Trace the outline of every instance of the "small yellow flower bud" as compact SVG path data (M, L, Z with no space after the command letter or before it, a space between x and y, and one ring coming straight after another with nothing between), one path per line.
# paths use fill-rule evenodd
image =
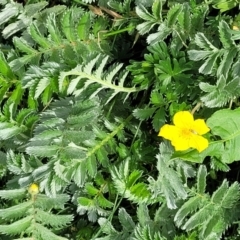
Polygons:
M31 194L33 196L38 194L39 192L39 186L36 184L34 183L30 185L28 189L29 194Z
M239 27L234 25L232 28L234 30L238 31L239 29Z

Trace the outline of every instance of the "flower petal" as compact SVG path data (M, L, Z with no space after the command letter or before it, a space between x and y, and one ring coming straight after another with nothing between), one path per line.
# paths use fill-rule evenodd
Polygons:
M180 138L176 138L171 141L172 145L174 146L176 151L182 151L187 150L191 147L190 144L190 140L189 138L185 138L179 137Z
M210 131L210 130L203 119L198 119L194 121L193 126L193 130L197 132L197 134L202 135Z
M189 142L190 143L190 147L197 149L200 153L201 152L207 148L209 143L208 144L208 140L205 138L201 136L193 134Z
M172 125L165 124L160 130L160 131L158 135L159 136L164 137L166 139L171 140L179 136L179 129L176 127Z
M174 115L173 120L174 125L180 128L189 128L187 129L191 128L194 122L194 120L193 116L190 112L186 111L182 111L178 112Z

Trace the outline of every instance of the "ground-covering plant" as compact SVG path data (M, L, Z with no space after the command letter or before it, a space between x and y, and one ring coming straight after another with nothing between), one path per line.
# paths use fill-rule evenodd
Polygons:
M175 0L73 0L52 1L32 0L24 1L0 0L0 7L0 102L1 106L0 117L0 239L52 240L56 239L103 240L214 240L222 239L231 240L240 239L240 186L239 182L240 136L240 44L239 1L212 0L208 1L193 0L189 1Z

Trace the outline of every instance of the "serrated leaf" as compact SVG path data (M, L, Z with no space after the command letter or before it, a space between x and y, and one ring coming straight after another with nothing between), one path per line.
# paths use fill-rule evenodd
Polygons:
M162 41L173 31L168 27L167 27L165 23L163 23L159 25L158 32L156 33L151 34L147 37L147 41L148 43L153 45Z
M182 10L182 6L181 4L177 4L175 5L168 10L167 17L167 25L169 28L173 26L175 23L179 15Z
M143 5L138 5L136 8L136 12L139 17L147 21L150 21L155 22L155 18L151 15Z
M152 5L152 10L153 14L156 19L161 21L162 19L162 4L163 4L161 0L155 0Z
M206 51L202 50L203 51L199 50L191 50L189 51L188 52L189 58L194 61L198 61L203 60L211 56L212 55L212 51L208 51L210 50Z
M59 228L63 227L67 225L73 220L73 216L71 215L55 215L51 213L43 211L43 210L38 209L36 213L36 214L35 218L38 223L41 223L45 225L50 225L48 226Z
M199 194L204 194L205 192L206 186L206 182L207 170L205 166L206 165L200 165L197 175L197 190Z
M124 208L120 208L119 211L118 215L119 219L120 222L122 226L125 231L129 232L133 231L135 227L135 223L133 221L131 217L126 211Z
M69 10L67 10L64 14L61 21L62 26L62 30L64 33L66 37L70 42L74 42L76 38L75 33L74 23L73 16L73 10L71 9Z
M101 226L101 230L106 234L113 234L117 233L117 232L109 221L105 218L100 217L98 220L99 225Z
M24 39L15 37L14 36L13 41L14 45L21 51L30 55L34 55L37 54L37 51L30 46Z
M163 108L161 108L157 110L153 117L152 123L155 131L159 131L161 127L165 124L165 114L166 116L165 109Z
M149 32L155 25L155 23L149 22L144 22L142 23L138 25L137 24L137 29L139 32L139 34L143 35Z
M235 44L231 37L230 29L228 25L225 21L221 20L223 21L220 21L219 26L219 31L220 39L222 43L224 48L229 48L235 45Z
M0 232L4 234L11 235L15 235L20 234L26 230L30 225L32 220L32 216L29 216L17 221L16 221L13 223L6 225L0 225Z
M207 39L203 33L197 33L195 37L195 41L198 46L203 49L209 51L217 51L218 49Z
M43 48L47 49L51 47L51 43L48 41L46 37L41 34L39 29L37 25L37 22L33 22L30 26L29 29L29 33L35 42L37 43Z
M182 11L179 15L178 17L178 21L184 31L189 32L191 28L191 11L188 3L184 3L183 6Z
M85 197L79 197L78 199L78 203L83 206L91 206L93 204L93 200L89 199Z
M77 31L78 29L78 35L80 40L84 40L86 41L89 37L89 31L91 26L90 15L91 14L87 13L83 15L80 20L78 26Z
M56 19L54 14L50 14L46 21L46 24L48 31L50 35L51 40L58 44L60 44L62 39L62 37L61 33L58 28L56 23Z
M239 123L240 119L240 108L233 110L226 109L217 111L207 120L207 124L210 128L212 133L213 134L222 138L222 139L225 143L225 148L223 153L221 156L222 161L225 163L231 163L234 161L238 161L239 159L240 149L236 147L234 147L240 145L240 127L238 123Z
M0 209L0 217L4 219L10 220L22 217L26 214L27 210L32 207L32 202L29 201L27 202L20 203L14 206L8 208L2 209Z
M183 224L183 220L190 214L193 212L195 212L202 204L202 199L198 196L196 196L191 198L182 205L176 214L174 218L174 222L175 221L177 226L179 227L180 226Z
M1 140L5 140L13 137L21 133L23 130L22 128L17 126L7 127L3 129L2 128L2 124L0 124L1 125L0 128L0 138Z
M26 148L26 152L29 154L36 155L34 156L48 157L52 157L57 154L58 149L59 151L59 146L55 145L47 146L47 145L45 146L30 146Z
M210 92L215 91L216 87L217 86L211 85L208 83L202 82L198 84L200 85L199 86L202 91L206 92Z
M221 62L218 68L217 72L217 76L223 75L224 76L227 78L229 72L231 68L233 61L234 63L234 58L235 58L237 53L237 49L234 47L233 47L227 51L224 52L223 57L221 60Z
M11 200L12 199L18 199L18 198L20 199L26 196L26 190L24 189L16 189L12 190L0 190L0 197L2 198Z
M145 120L151 117L156 110L158 108L148 108L144 109L136 109L133 111L133 115L138 119L143 120Z
M4 23L9 21L10 19L18 14L20 9L19 9L21 5L17 3L13 2L6 4L4 10L3 8L0 14L0 25L4 24Z
M1 51L0 54L0 64L1 68L0 69L0 73L5 77L9 79L13 79L15 77L10 67L7 62L3 53Z
M44 90L48 87L50 83L50 79L47 77L43 77L38 83L36 87L36 89L34 97L36 99L41 95Z
M216 52L212 54L199 69L199 72L205 74L212 74L215 66L216 61L219 56L219 52Z
M25 21L19 20L15 22L10 24L7 27L6 26L2 32L3 37L7 39L8 38L19 31L25 28L26 28L26 27L30 22L30 20L26 19Z

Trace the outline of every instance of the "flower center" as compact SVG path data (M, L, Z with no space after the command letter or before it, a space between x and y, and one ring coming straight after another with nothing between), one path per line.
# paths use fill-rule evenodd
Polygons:
M198 135L197 134L197 132L195 130L186 128L183 128L181 132L182 136L182 137L187 138L191 138L192 134Z

